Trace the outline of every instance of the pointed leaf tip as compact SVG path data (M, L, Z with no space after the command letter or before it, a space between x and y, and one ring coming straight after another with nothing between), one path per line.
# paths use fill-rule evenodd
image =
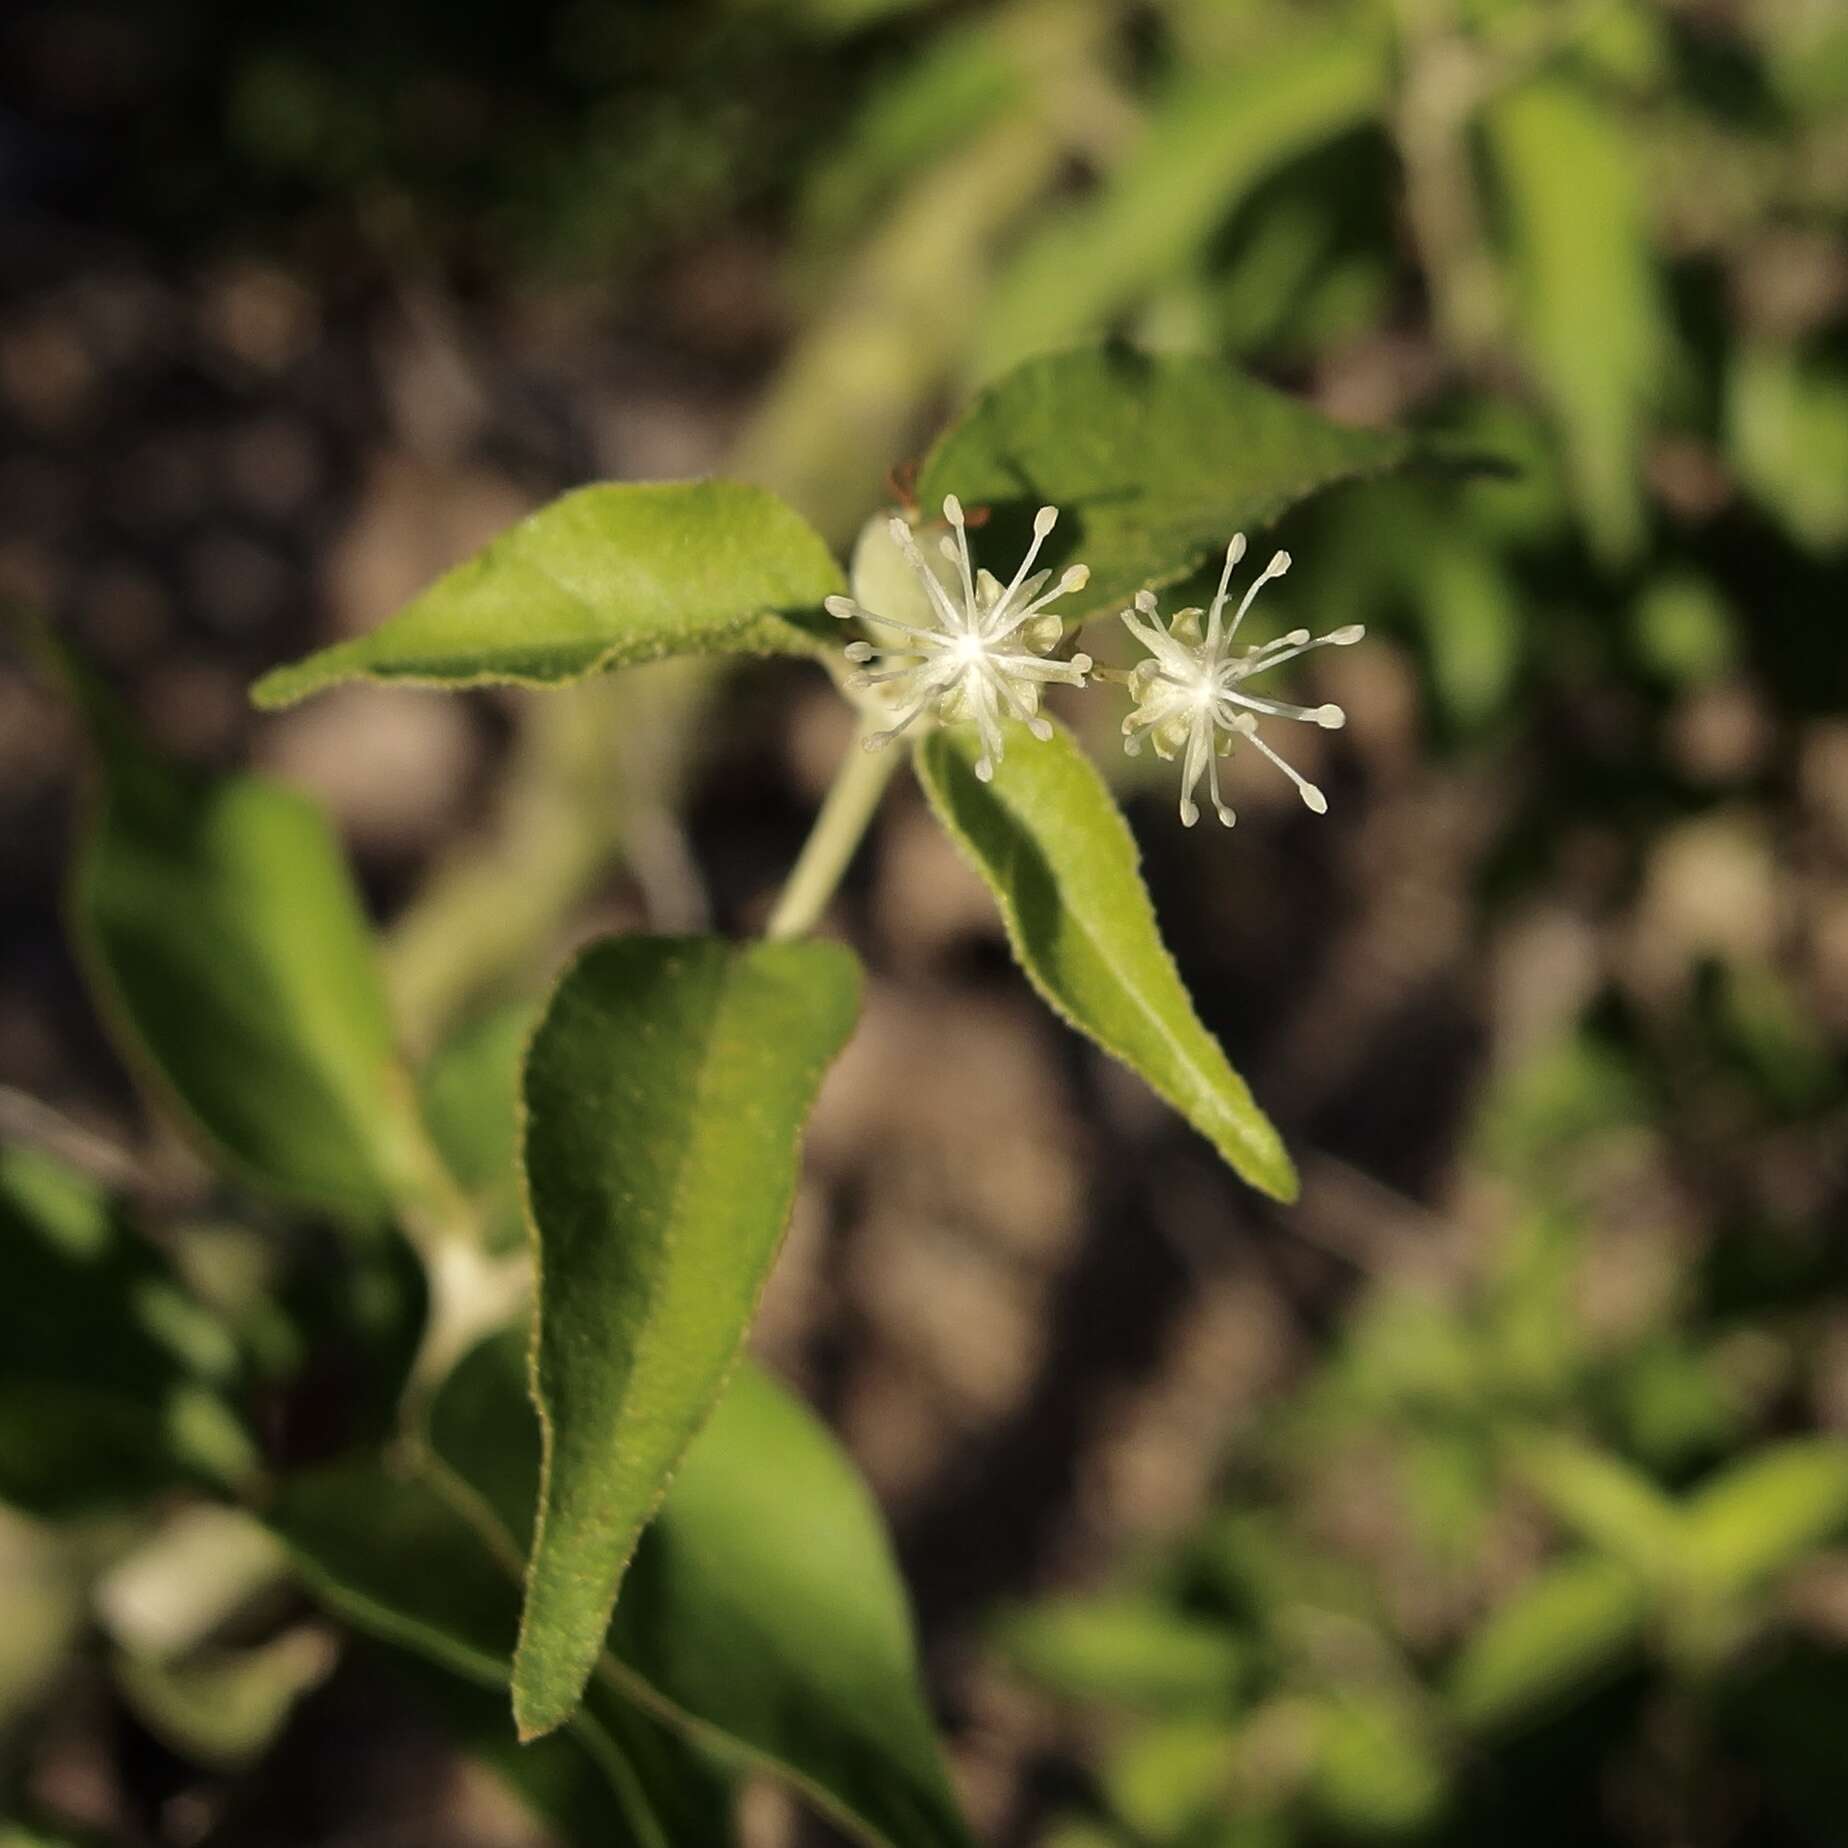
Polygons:
M796 1183L798 1139L825 1070L850 1033L859 1002L858 964L842 946L817 942L731 944L712 938L629 938L595 943L560 980L525 1060L523 1168L539 1263L535 1388L544 1430L542 1489L513 1678L515 1722L528 1737L549 1731L572 1713L599 1652L618 1587L640 1534L732 1370L786 1225Z
M918 773L935 814L996 897L1016 960L1052 1010L1138 1074L1197 1129L1248 1184L1287 1205L1298 1197L1298 1177L1278 1134L1200 1020L1162 939L1142 877L1135 842L1101 775L1062 726L1050 740L1010 750L990 781L980 780L971 761L977 744L959 728L940 730L923 739L916 751Z

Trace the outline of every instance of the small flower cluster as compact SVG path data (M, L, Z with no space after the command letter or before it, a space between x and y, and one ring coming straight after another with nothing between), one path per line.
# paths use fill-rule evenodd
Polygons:
M1052 681L1083 688L1094 671L1090 656L1054 657L1064 635L1063 619L1047 606L1087 584L1085 566L1069 567L1049 590L1050 571L1031 568L1058 515L1053 507L1040 508L1027 554L1005 589L987 570L973 570L963 507L950 495L943 510L954 535L940 543L960 582L949 589L919 549L906 520L893 518L891 535L922 582L932 619L923 625L876 613L843 596L827 599L829 613L901 633L892 647L855 640L845 652L862 669L848 679L850 688L889 686L898 712L891 727L865 738L868 750L886 745L929 709L946 722L973 722L982 741L975 774L987 782L1004 756L1003 716L1018 720L1043 741L1052 729L1039 712L1042 686ZM1235 648L1237 631L1263 585L1289 570L1289 553L1277 551L1225 621L1231 576L1247 549L1243 533L1231 539L1217 591L1208 610L1182 609L1164 624L1153 592L1141 591L1121 618L1149 654L1124 676L1135 705L1123 723L1126 752L1136 755L1146 737L1163 760L1181 759L1180 818L1189 827L1200 818L1195 793L1204 775L1216 815L1229 828L1236 815L1222 799L1217 764L1243 738L1290 779L1311 811L1325 813L1328 801L1257 734L1259 717L1285 718L1339 729L1346 716L1336 704L1303 707L1245 690L1244 682L1316 648L1356 644L1365 630L1355 623L1316 638L1299 628L1259 647Z

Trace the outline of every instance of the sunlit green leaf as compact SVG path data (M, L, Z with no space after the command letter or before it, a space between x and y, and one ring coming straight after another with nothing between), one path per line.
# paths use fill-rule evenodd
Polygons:
M33 1151L0 1146L0 1357L0 1499L37 1514L63 1514L100 1505L127 1502L183 1482L232 1487L255 1466L254 1447L227 1401L239 1370L235 1344L213 1315L191 1299L155 1248L138 1235L94 1184Z
M1248 1183L1281 1200L1295 1198L1296 1175L1277 1134L1199 1018L1163 943L1141 875L1135 843L1103 780L1066 730L1060 728L1046 744L1023 737L1007 755L990 784L974 775L975 742L953 728L931 733L915 752L919 775L938 817L995 894L1015 957L1053 1011L1131 1068L1202 1133Z
M1366 1840L1425 1839L1445 1808L1449 1787L1445 1767L1415 1698L1406 1690L1364 1689L1319 1703L1315 1718L1317 1747L1308 1795L1316 1810L1346 1837Z
M1115 1810L1141 1840L1169 1843L1188 1839L1187 1832L1221 1810L1236 1767L1240 1740L1231 1721L1195 1718L1164 1720L1144 1725L1120 1746L1105 1770L1103 1784Z
M842 947L816 942L733 945L714 939L626 938L594 944L561 979L535 1035L525 1069L523 1163L539 1258L536 1388L546 1432L544 1485L514 1676L515 1715L525 1736L549 1730L570 1713L597 1656L624 1569L676 1466L730 1373L782 1236L794 1192L798 1137L824 1070L850 1032L858 1005L858 967Z
M1800 545L1822 553L1838 552L1848 540L1848 369L1813 361L1794 349L1766 341L1746 341L1735 354L1726 382L1726 432L1729 454L1743 481L1780 519Z
M1062 517L1040 562L1055 566L1081 560L1093 573L1088 587L1058 605L1070 620L1122 606L1139 588L1178 581L1225 547L1235 530L1263 528L1322 488L1404 466L1420 452L1403 433L1340 426L1216 359L1147 355L1110 345L1030 360L981 393L932 450L922 469L916 494L927 516L953 491L969 508L990 510L987 545L1002 564L1024 551L1036 508L1052 503Z
M1683 1535L1680 1512L1668 1496L1635 1467L1613 1454L1562 1434L1547 1434L1520 1442L1513 1458L1522 1479L1537 1493L1550 1511L1579 1537L1621 1559L1656 1590L1678 1566Z
M1474 1630L1452 1666L1449 1688L1454 1711L1467 1727L1490 1730L1530 1720L1585 1693L1621 1670L1638 1648L1650 1606L1637 1576L1619 1561L1583 1554L1544 1568Z
M820 538L790 507L763 489L717 481L658 484L603 484L571 492L508 530L376 629L264 676L252 693L260 706L281 707L343 681L363 679L453 688L492 683L555 687L591 674L679 654L813 654L829 641L817 612L823 598L841 588L840 571Z
M1773 1445L1739 1462L1694 1493L1684 1511L1689 1564L1701 1587L1722 1593L1741 1591L1797 1563L1803 1556L1848 1531L1848 1441L1821 1436Z

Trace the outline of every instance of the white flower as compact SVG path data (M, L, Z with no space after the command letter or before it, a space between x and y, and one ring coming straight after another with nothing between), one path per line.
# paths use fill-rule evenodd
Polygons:
M868 750L887 744L930 706L947 722L971 721L979 731L983 751L975 766L977 777L989 781L1003 755L1002 714L1019 719L1042 741L1051 737L1051 725L1039 715L1040 686L1053 681L1082 687L1092 662L1078 653L1068 661L1048 658L1063 637L1063 619L1045 609L1056 598L1082 588L1090 574L1082 564L1067 568L1053 589L1042 591L1050 572L1027 573L1058 517L1054 507L1042 507L1035 518L1033 544L1005 589L987 570L973 571L961 505L953 494L942 505L956 538L940 540L944 556L959 569L960 597L953 596L920 552L906 520L894 517L889 526L894 540L920 578L936 620L925 626L873 612L847 597L828 597L829 613L904 632L904 643L890 647L855 640L844 651L853 663L875 662L884 671L855 673L846 684L853 689L890 684L899 715L892 726L863 740Z
M1258 715L1309 721L1331 730L1345 725L1345 713L1333 703L1307 709L1243 691L1243 681L1317 647L1352 645L1365 635L1362 625L1349 625L1311 641L1308 629L1296 629L1265 645L1235 652L1232 646L1238 627L1263 584L1289 570L1290 556L1280 550L1246 592L1227 626L1222 621L1231 573L1245 553L1245 539L1241 533L1232 540L1202 638L1197 608L1180 611L1164 628L1153 593L1141 591L1122 619L1151 652L1128 676L1137 708L1124 720L1125 748L1132 755L1139 753L1143 733L1151 734L1157 754L1167 760L1183 752L1180 818L1189 827L1200 817L1193 795L1203 773L1208 776L1212 803L1222 824L1232 827L1236 815L1221 799L1216 761L1241 735L1294 782L1306 805L1316 813L1326 813L1327 799L1256 735Z

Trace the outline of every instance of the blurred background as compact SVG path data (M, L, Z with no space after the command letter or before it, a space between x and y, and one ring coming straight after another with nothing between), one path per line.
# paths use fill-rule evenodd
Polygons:
M806 1183L758 1340L849 1442L893 1522L961 1789L984 1841L1077 1848L1225 1848L1347 1841L1830 1844L1848 1832L1848 13L1832 0L1007 0L558 0L14 3L0 20L0 592L51 610L176 753L273 770L330 806L381 921L403 1030L420 1053L487 1031L593 929L759 926L852 726L812 668L667 666L544 698L347 691L259 720L244 695L259 670L372 623L519 514L578 481L724 472L774 486L844 548L950 410L1014 359L1097 333L1230 356L1339 418L1459 429L1519 467L1511 480L1346 489L1285 522L1297 569L1267 600L1277 626L1369 625L1315 682L1352 720L1289 745L1332 799L1326 820L1240 759L1236 835L1177 827L1171 772L1133 782L1103 699L1074 713L1121 782L1165 930L1203 1011L1300 1159L1302 1205L1264 1206L1148 1095L1046 1016L1011 966L988 900L903 783L831 916L873 971L866 1017L816 1116ZM207 1700L150 1637L122 1535L0 1518L0 1797L137 1844L527 1844L544 1838L417 1704L323 1626L274 1613ZM229 1210L131 1090L86 1000L58 909L80 767L74 727L13 656L0 656L0 1135L40 1143L168 1211ZM757 1791L748 1824L758 1848L835 1839ZM162 1582L184 1602L186 1551L169 1533Z

